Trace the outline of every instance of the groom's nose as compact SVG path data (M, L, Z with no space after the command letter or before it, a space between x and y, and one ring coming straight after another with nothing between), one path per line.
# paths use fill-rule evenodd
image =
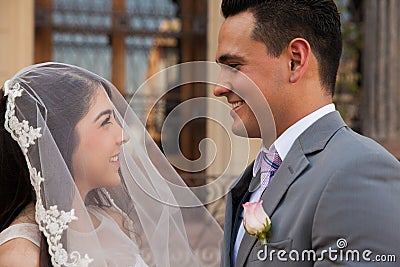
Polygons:
M215 96L220 97L225 96L231 92L232 91L228 88L232 88L232 86L228 80L227 77L228 76L224 74L224 72L223 68L221 68L216 85L215 84L214 90L213 92Z
M220 97L225 96L231 92L232 91L225 86L221 84L217 84L214 89L214 91L213 91L215 96Z

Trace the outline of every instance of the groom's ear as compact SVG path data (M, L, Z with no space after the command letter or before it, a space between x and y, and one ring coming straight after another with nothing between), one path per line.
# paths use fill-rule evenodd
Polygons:
M287 50L289 60L288 64L289 74L289 83L296 83L301 79L308 68L310 53L311 55L311 49L309 43L305 39L301 38L295 38L289 43Z

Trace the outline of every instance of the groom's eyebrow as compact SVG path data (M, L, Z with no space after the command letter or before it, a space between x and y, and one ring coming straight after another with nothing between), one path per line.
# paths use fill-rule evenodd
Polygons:
M243 59L244 58L239 55L229 54L226 54L222 55L216 59L216 63L221 64L226 64L233 61L242 61Z
M95 119L94 122L95 122L103 116L105 115L109 115L113 113L114 112L110 109L106 110L105 110L100 113Z

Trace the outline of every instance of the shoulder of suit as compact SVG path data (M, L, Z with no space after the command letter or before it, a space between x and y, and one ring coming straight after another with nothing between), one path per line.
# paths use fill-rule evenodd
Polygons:
M18 267L22 266L27 267L39 267L39 261L40 249L34 244L30 241L24 238L15 238L1 245L0 246L0 266L7 267Z
M356 161L364 159L370 159L371 157L375 158L379 161L391 161L396 164L400 164L396 158L381 145L374 140L370 138L357 133L347 127L340 131L338 137L339 137L338 142L332 143L335 145L342 145L343 149L343 156L346 157L346 155Z

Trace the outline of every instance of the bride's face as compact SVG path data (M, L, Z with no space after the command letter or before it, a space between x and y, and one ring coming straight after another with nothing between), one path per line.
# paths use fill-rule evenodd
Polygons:
M72 164L75 182L80 192L84 194L95 188L104 187L115 186L120 183L120 178L118 172L120 165L119 161L120 147L123 141L123 130L115 119L112 106L108 97L103 89L98 89L94 97L87 113L78 123L75 130L78 136L78 143L75 148L72 157Z

